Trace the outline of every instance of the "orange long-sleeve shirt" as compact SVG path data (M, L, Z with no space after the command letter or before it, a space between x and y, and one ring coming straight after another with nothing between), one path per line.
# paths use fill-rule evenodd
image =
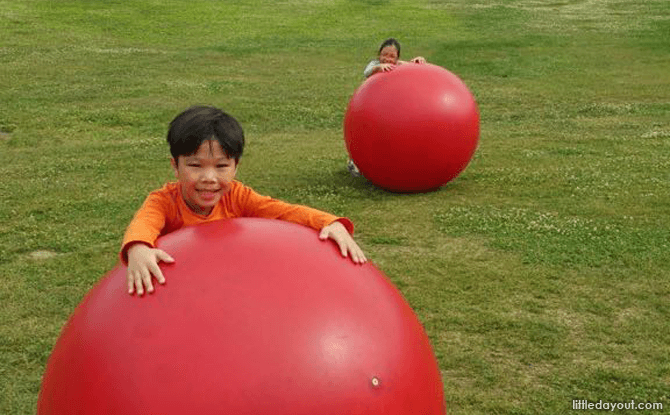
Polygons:
M155 247L155 243L158 237L175 231L183 227L224 219L240 217L258 217L283 220L307 226L318 230L337 220L341 222L351 234L354 230L353 223L347 218L338 217L307 206L291 204L266 196L261 195L238 181L234 181L230 191L226 193L208 216L196 214L188 207L183 198L180 186L175 182L168 183L163 187L151 193L137 212L126 230L120 253L120 259L127 264L127 251L131 244L139 242Z

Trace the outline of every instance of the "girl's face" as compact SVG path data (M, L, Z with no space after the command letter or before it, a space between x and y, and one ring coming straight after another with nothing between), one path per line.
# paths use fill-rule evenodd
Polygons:
M380 63L395 64L397 63L399 57L398 52L395 46L391 45L384 47L381 51L379 55L379 59Z

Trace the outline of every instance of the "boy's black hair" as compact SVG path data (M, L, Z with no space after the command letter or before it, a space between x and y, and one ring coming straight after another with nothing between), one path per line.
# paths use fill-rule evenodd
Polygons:
M243 152L244 144L244 133L236 119L217 108L210 106L194 106L187 109L180 114L171 122L167 137L172 156L178 163L178 157L195 153L204 141L211 140L218 141L226 155L238 162Z
M400 51L401 49L400 44L398 40L394 38L388 38L382 42L381 46L380 46L378 54L381 54L381 52L385 47L390 46L394 46L396 49L398 53L398 58L400 58Z

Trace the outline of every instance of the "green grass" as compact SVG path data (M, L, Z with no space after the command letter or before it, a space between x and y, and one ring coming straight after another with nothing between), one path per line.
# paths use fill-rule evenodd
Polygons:
M168 1L0 0L0 349L0 414L33 414L46 360L64 322L88 290L115 264L123 230L147 193L172 178L164 136L168 122L182 109L198 102L220 106L241 120L249 142L239 170L239 178L260 192L350 217L357 226L356 238L366 253L406 296L427 329L442 371L449 414L569 414L573 399L670 403L670 13L667 0L537 1L524 0L442 1ZM348 175L341 127L344 111L381 39L395 35L403 44L403 57L421 55L459 75L476 96L481 114L481 142L471 164L461 176L435 193L406 195L388 193Z

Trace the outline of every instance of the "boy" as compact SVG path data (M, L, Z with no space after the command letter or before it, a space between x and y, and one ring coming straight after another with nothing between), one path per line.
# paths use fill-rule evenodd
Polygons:
M343 256L349 255L354 263L361 264L367 261L365 256L351 236L353 225L349 219L339 217L305 206L289 204L257 193L234 179L244 145L244 135L242 129L235 119L217 108L206 106L194 106L184 111L171 122L167 138L172 156L171 163L177 180L150 194L127 228L120 253L121 260L128 265L127 274L127 285L129 294L143 295L144 291L153 292L152 275L160 284L164 283L165 279L158 265L159 261L174 262L173 258L167 253L155 247L156 238L185 226L222 219L238 217L260 217L284 220L308 226L320 231L319 239L332 239L337 243Z

